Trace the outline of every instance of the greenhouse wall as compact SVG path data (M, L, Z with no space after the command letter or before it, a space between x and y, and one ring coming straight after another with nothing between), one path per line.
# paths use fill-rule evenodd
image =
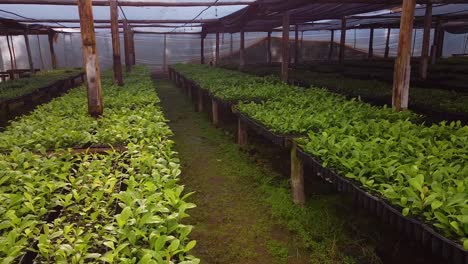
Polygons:
M179 35L167 35L167 56L169 64L184 62L200 62L200 36L195 34ZM148 65L155 69L162 69L164 50L164 34L135 34L136 63ZM81 42L81 37L79 33L59 33L55 41L54 47L57 59L58 67L82 67ZM302 60L310 60L323 59L327 56L330 37L330 31L310 31L299 35L304 44L301 53ZM367 56L369 41L369 29L352 29L347 31L346 40L347 49L346 58L361 58ZM52 69L47 35L31 35L29 38L33 60L35 67L43 69ZM260 46L248 53L248 63L266 62L266 33L245 33L245 43L246 49L255 45ZM220 33L220 55L232 62L237 62L240 43L240 34ZM103 69L112 68L112 52L111 35L107 32L97 32L96 37L100 64ZM443 57L448 57L455 53L467 53L467 34L451 34L446 32L444 43ZM13 43L16 54L17 68L28 68L29 66L25 44L23 36L13 36ZM374 34L374 56L384 56L387 29L375 29ZM10 58L7 43L5 36L0 36L0 71L10 70ZM208 34L205 40L205 61L209 63L215 59L215 34ZM412 50L413 56L419 56L421 52L423 29L417 29L413 35L414 43ZM390 57L397 55L399 29L392 29L390 37ZM280 42L273 40L272 48L273 61L280 61ZM335 52L338 52L340 31L335 30ZM124 62L124 53L123 36L121 35L121 46L122 62ZM277 39L281 37L281 32L274 32L272 37ZM290 41L294 40L294 32L290 32ZM433 30L430 38L432 43Z

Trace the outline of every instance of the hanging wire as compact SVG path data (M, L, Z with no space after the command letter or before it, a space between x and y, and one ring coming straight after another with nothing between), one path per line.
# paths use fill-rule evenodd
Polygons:
M37 20L32 18L26 17L10 11L5 11L7 10L0 9L0 12L2 12L12 15L25 19L33 21L39 21ZM53 23L61 26L65 28L71 28L69 27L64 25L58 22L53 22Z
M178 26L174 27L174 28L170 33L174 32L177 28L184 27L188 24L191 23L192 23L207 10L218 3L220 1L218 0L215 1L200 12L189 22L184 23L182 26Z

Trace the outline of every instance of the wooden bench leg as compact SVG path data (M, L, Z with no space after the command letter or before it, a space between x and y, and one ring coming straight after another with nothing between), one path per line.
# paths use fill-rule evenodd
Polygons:
M219 106L217 101L213 99L212 100L212 123L214 126L218 126L219 124Z
M203 112L204 110L204 101L203 94L201 89L198 89L198 110L199 112Z
M245 147L247 144L248 138L247 127L247 126L239 117L238 122L238 145L241 147Z
M291 149L291 186L293 202L299 205L305 205L304 180L304 171L303 164L302 160L297 157L297 142L293 141Z

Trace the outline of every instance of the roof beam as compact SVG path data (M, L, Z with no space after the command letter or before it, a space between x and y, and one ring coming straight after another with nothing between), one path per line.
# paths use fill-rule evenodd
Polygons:
M233 1L219 2L214 5L210 2L198 2L194 1L180 2L175 1L171 2L157 1L123 1L119 1L119 6L126 6L141 7L145 6L164 7L182 7L205 6L223 6L244 5L248 5L253 2L239 1ZM0 4L17 4L52 5L69 5L76 6L76 0L69 1L71 0L0 0ZM93 6L109 6L109 0L93 0L92 3Z
M181 23L209 23L216 22L219 20L217 19L198 19L194 20L186 19L175 19L173 20L126 20L131 24L140 24L163 23L176 23L174 24ZM77 19L35 19L31 20L25 19L16 19L13 21L24 23L78 23L81 22ZM94 23L110 23L110 20L94 20ZM123 20L119 20L120 23L123 23Z

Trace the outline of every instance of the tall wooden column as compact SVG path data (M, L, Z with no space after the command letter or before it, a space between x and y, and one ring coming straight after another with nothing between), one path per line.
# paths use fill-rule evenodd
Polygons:
M341 23L341 32L340 47L339 60L340 64L343 64L344 62L345 49L346 35L346 19L347 18L343 17Z
M287 83L288 79L289 57L289 27L290 15L288 11L287 11L283 13L282 34L281 56L282 57L281 64L281 80L285 83Z
M25 33L24 36L25 44L28 56L29 67L32 74L36 73L35 72L35 70L34 66L31 52L29 39L27 33Z
M443 49L445 34L445 30L444 30L441 25L440 31L438 37L437 43L436 58L438 59L442 57L443 53Z
M389 56L389 48L390 38L391 32L391 28L389 28L391 27L387 28L387 32L386 39L385 49L384 58L388 58Z
M16 69L15 64L15 60L14 56L12 52L12 44L13 46L12 40L10 43L10 36L8 35L6 36L7 42L10 58L10 69L12 70ZM11 77L10 75L10 79L14 79L14 75L12 75Z
M409 90L411 70L410 62L411 60L411 49L414 15L416 0L403 0L401 20L400 21L400 28L398 50L397 57L395 61L394 74L392 104L393 108L397 111L401 111L407 109L408 105Z
M233 54L233 35L234 34L230 33L230 51L229 55L232 56Z
M54 50L54 46L53 41L54 43L54 38L55 34L53 33L49 33L48 36L49 46L51 58L51 62L52 66L53 69L57 69L57 62L56 55Z
M219 63L220 57L220 36L219 32L216 32L216 39L215 56L215 65L219 65L220 61Z
M125 60L126 72L130 72L131 70L130 43L130 31L127 19L123 21L124 37L124 44Z
M368 58L372 58L373 56L373 49L374 33L374 28L370 28L369 44L368 57Z
M271 45L271 36L272 32L268 32L267 39L267 63L270 64L271 64L272 60Z
M129 40L130 46L129 44L130 49L130 53L131 65L135 65L136 63L136 57L135 46L134 37L135 33L134 33L133 29L130 29L129 34Z
M80 19L80 23L83 49L83 56L86 74L88 93L88 110L89 114L95 117L102 115L103 109L101 89L101 83L100 70L96 45L96 39L94 27L94 21L92 9L92 0L78 0L78 6Z
M205 64L204 49L204 43L205 35L202 33L200 37L200 62L201 64Z
M441 27L441 23L440 19L437 19L436 21L436 25L434 31L433 43L431 49L431 59L430 63L433 64L437 63L436 62L437 56L437 46L440 33L442 28Z
M164 34L163 52L163 72L165 73L167 70L167 34Z
M426 6L424 22L424 30L422 43L422 47L419 71L420 69L420 76L423 80L427 79L427 73L429 61L429 53L430 37L430 33L432 25L432 3L427 3Z
M113 83L123 87L122 69L120 51L119 27L118 16L118 7L117 0L110 0L110 7L111 29L112 42L113 52Z
M328 59L330 62L333 56L334 42L334 30L331 30L331 34L330 43L329 50Z
M240 32L240 47L239 56L240 54L239 63L239 68L242 69L244 68L245 64L245 33L242 29Z
M295 28L295 40L294 45L295 43L294 50L294 63L297 64L299 63L299 27L296 23Z

